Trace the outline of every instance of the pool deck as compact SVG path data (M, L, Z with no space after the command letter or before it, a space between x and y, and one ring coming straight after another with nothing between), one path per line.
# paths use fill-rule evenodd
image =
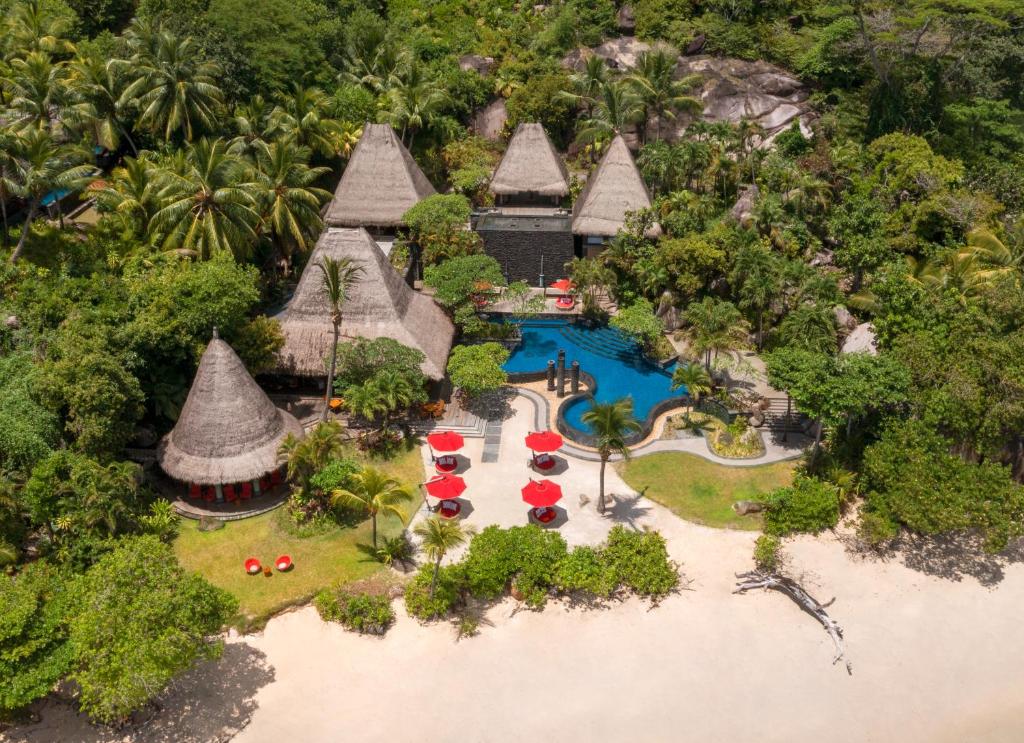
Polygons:
M740 459L722 457L711 452L703 437L697 436L674 439L660 439L667 418L679 411L669 411L656 420L650 436L630 450L633 457L660 452L676 451L689 453L722 465L738 467L747 467L798 459L811 442L811 438L790 432L787 441L782 441L781 437L766 431L764 436L765 452L759 457ZM534 420L535 430L551 429L553 424L552 406L546 396L530 388L536 385L522 385L515 388L518 395L532 402L535 410ZM559 451L567 456L586 461L599 461L600 457L594 449L567 442ZM613 455L610 461L621 461L621 455Z

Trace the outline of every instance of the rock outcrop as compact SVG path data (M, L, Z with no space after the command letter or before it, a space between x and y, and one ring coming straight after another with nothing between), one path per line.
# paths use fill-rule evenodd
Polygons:
M753 121L764 129L764 138L758 145L766 146L781 132L797 121L805 136L812 136L811 124L817 116L808 100L809 92L796 76L779 67L763 61L751 61L692 53L700 50L703 46L691 44L679 58L676 70L677 78L696 76L702 80L694 95L704 102L703 120L736 123L743 119ZM576 49L563 59L562 64L567 69L580 70L591 55L603 57L612 69L627 70L636 65L638 55L652 48L648 43L627 36L610 40L596 47ZM661 124L664 132L671 128L673 138L678 138L692 121L692 117L680 116L675 122Z
M852 353L867 353L873 355L877 355L877 341L873 326L869 323L864 323L855 327L846 338L842 345L840 352L845 354Z
M496 141L501 138L508 116L504 98L499 98L475 113L470 123L470 128L475 134L492 141Z

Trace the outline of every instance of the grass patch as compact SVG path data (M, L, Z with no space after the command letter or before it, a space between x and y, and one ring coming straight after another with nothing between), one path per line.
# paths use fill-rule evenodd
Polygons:
M758 515L738 516L730 506L737 500L758 500L769 491L792 483L795 462L783 462L753 467L730 467L711 462L697 456L680 452L662 452L635 458L628 462L616 463L616 469L630 487L668 508L681 518L712 527L756 530L761 528L762 522Z
M369 519L354 527L330 527L324 532L305 537L290 534L280 520L287 517L282 509L252 518L227 523L223 529L200 533L197 521L184 519L173 548L184 567L200 574L212 583L232 593L240 602L239 613L231 623L242 630L258 627L274 614L288 607L305 603L319 590L365 579L382 570L383 566L359 547L371 544L371 525ZM386 471L393 477L414 488L425 477L419 450L414 446L385 459L352 450L348 455ZM250 576L245 573L242 563L249 557L256 557L266 566L282 554L291 555L295 567L287 573L274 572L272 577ZM403 524L393 517L380 517L380 536L394 536L401 532ZM420 504L418 496L404 507L410 519Z

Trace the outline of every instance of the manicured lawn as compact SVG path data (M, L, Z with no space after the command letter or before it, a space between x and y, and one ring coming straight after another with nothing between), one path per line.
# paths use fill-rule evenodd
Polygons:
M321 588L364 578L382 569L380 564L357 547L371 544L371 526L368 519L354 528L333 528L324 533L302 538L288 533L280 522L286 515L279 511L240 521L228 522L222 530L200 533L197 521L182 519L182 527L174 546L179 559L184 566L199 573L212 583L227 590L239 599L240 608L234 624L242 628L256 624L280 610L305 601ZM386 470L399 480L413 488L423 480L423 470L418 449L412 449L386 461L353 454L358 458ZM256 556L264 565L270 565L281 554L291 555L295 567L287 573L275 573L270 577L246 575L243 566L245 559ZM395 518L380 518L379 525L382 536L393 536L401 531L401 524ZM410 517L420 505L419 493L405 506Z
M709 526L751 530L761 528L761 521L758 515L738 516L730 506L737 500L756 500L769 490L792 483L794 462L784 462L754 467L729 467L710 462L694 455L680 452L663 452L635 458L629 462L615 464L619 473L631 487L665 506L684 519Z

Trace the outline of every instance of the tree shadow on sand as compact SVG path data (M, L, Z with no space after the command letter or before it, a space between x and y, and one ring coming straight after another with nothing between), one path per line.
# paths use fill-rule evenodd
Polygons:
M54 743L66 741L81 743L112 743L116 741L131 741L135 743L204 743L229 740L248 725L258 706L254 698L259 690L274 680L274 671L266 662L265 654L245 643L225 644L223 655L219 659L199 664L175 681L148 709L138 712L128 724L118 729L90 724L70 700L53 696L37 704L32 711L40 718L36 723L6 732L6 740L19 743Z
M650 507L643 499L643 493L630 496L614 495L606 510L606 515L616 522L628 524L632 529L639 531L643 529L635 522L650 513Z
M979 534L965 533L956 533L937 536L928 536L905 534L883 549L869 550L856 539L845 540L847 549L863 557L887 560L896 559L909 568L923 574L957 582L970 578L977 580L984 587L995 587L1004 579L1006 566L1024 562L1024 539L1018 539L1002 552L995 554L984 552L983 539Z

